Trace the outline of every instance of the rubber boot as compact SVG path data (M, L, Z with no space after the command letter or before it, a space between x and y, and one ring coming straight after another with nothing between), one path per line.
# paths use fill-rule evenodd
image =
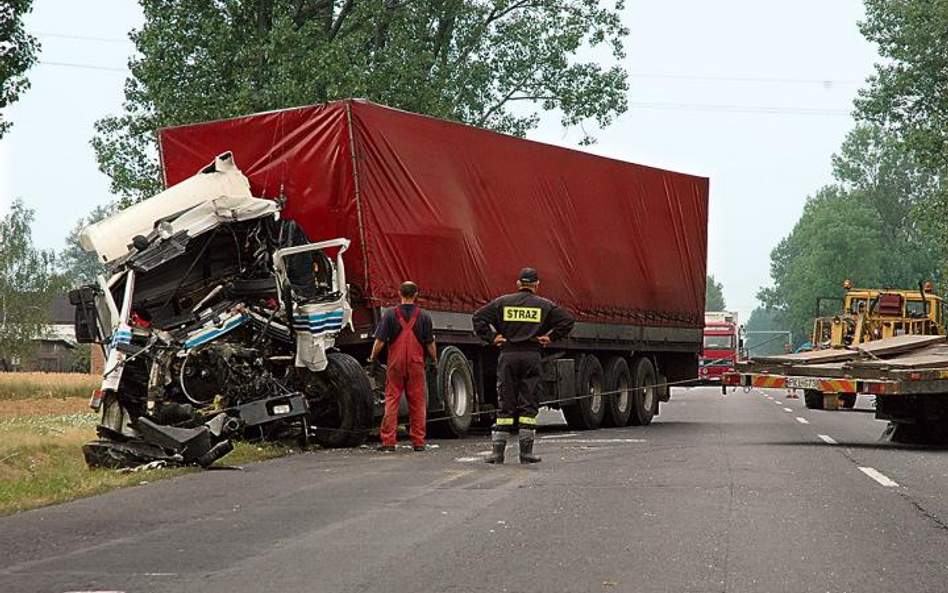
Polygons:
M491 434L492 448L492 454L485 459L486 463L495 464L503 464L505 459L505 454L508 438L508 433L494 430Z
M534 441L535 437L535 430L531 429L525 429L521 428L519 438L519 459L522 464L537 463L541 461L540 457L533 454Z

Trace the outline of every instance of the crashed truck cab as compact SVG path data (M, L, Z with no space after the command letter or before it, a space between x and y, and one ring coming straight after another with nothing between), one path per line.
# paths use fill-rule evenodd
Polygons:
M352 322L343 256L350 243L346 238L314 243L291 221L281 220L279 202L252 197L247 179L234 164L231 153L224 153L193 177L85 229L80 237L83 247L96 255L112 274L72 292L78 340L99 343L106 359L101 388L95 391L90 405L103 413L97 440L83 448L89 465L115 467L154 462L208 465L231 450L233 438L276 438L293 432L304 439L311 436L330 447L360 443L372 418L372 389L360 366L351 357L333 350L337 335Z

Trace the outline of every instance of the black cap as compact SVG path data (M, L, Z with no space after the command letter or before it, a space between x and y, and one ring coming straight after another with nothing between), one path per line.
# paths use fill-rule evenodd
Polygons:
M528 267L521 269L518 277L518 281L524 283L535 283L539 281L539 277L538 273L535 269Z

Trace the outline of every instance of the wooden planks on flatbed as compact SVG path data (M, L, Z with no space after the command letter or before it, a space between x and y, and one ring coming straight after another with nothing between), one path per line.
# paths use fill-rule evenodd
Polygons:
M848 377L852 375L861 375L860 369L874 374L879 371L902 369L903 370L948 368L948 343L945 336L906 335L864 343L858 348L820 350L784 355L759 357L738 365L740 371L745 372L786 375L829 377Z

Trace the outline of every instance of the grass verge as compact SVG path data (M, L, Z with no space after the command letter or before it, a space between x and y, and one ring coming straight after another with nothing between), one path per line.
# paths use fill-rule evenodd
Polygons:
M18 415L0 418L0 515L7 514L94 495L118 488L139 484L199 470L192 468L164 468L140 472L125 473L103 469L89 469L85 464L81 449L82 444L95 438L94 428L98 420L98 415L87 411L73 413ZM296 448L280 443L237 443L233 452L221 460L215 465L231 466L284 456L294 452Z
M57 399L78 398L84 398L88 400L93 390L101 384L101 378L90 374L68 373L18 372L14 373L0 373L0 400L40 399L45 398Z

